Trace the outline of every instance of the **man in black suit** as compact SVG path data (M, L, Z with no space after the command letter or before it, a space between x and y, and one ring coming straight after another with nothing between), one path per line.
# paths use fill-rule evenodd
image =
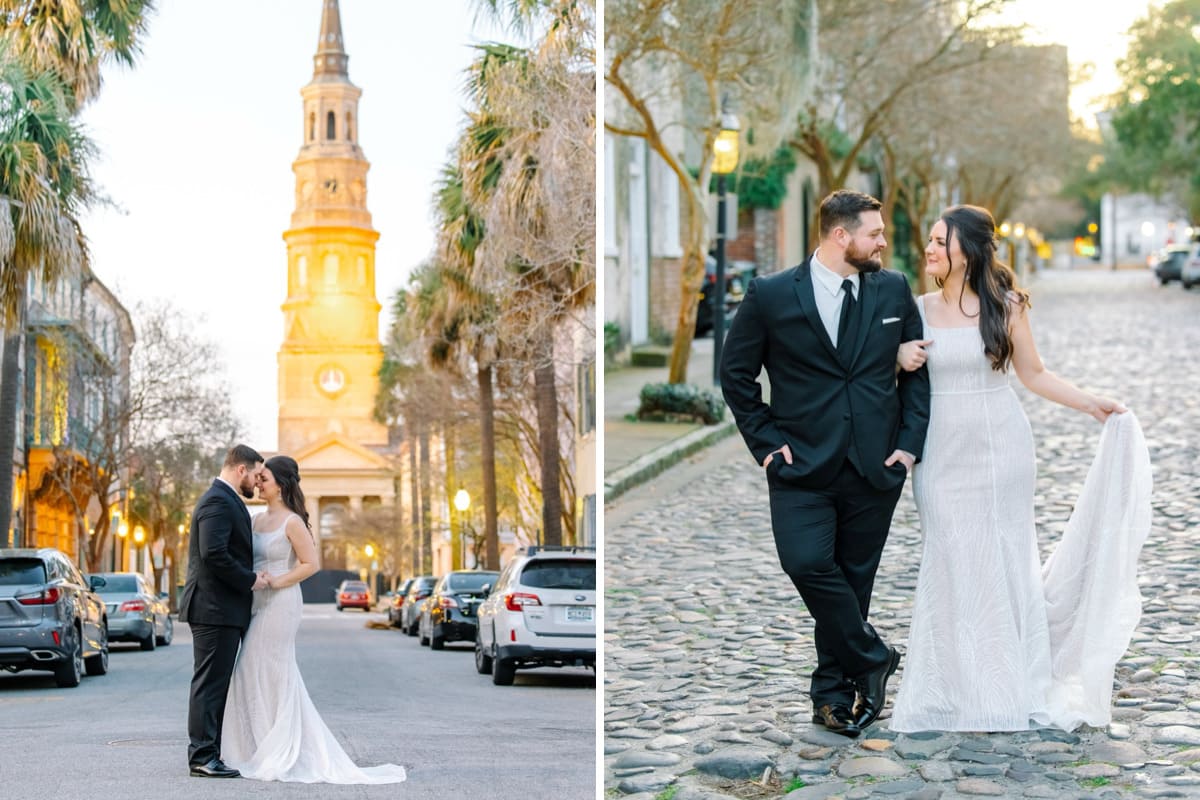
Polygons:
M869 195L842 190L827 196L820 207L820 246L798 267L753 279L732 323L724 347L720 373L724 397L752 454L766 469L774 537L780 561L813 617L818 661L809 685L815 723L852 738L877 719L886 699L886 684L899 662L899 652L886 644L866 620L876 571L905 478L922 452L929 415L929 388L926 368L897 374L896 363L900 342L922 339L922 321L905 277L883 270L879 256L885 246L880 202ZM758 377L765 366L770 384L770 406L764 403Z
M238 771L225 765L220 758L221 732L227 694L240 642L251 619L252 592L267 586L265 576L254 572L251 519L244 502L238 497L253 498L264 458L247 445L237 445L228 451L219 477L199 500L192 514L187 575L178 617L190 625L193 638L194 672L190 692L188 722L190 775L198 777L240 777Z

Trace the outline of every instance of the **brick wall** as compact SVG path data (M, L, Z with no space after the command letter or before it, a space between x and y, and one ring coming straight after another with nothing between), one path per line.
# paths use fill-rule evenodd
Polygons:
M652 340L658 341L664 337L668 340L673 337L676 327L681 299L681 258L655 258L651 261L649 306L650 314L650 335Z

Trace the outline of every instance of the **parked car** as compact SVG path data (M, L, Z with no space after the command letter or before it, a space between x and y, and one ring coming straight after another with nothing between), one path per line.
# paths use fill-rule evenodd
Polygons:
M143 651L153 651L157 645L169 646L173 639L173 620L165 596L154 592L144 576L139 573L122 572L118 573L97 573L89 576L89 583L104 602L106 606L109 627L108 633L109 641L138 641Z
M442 650L446 642L462 641L473 642L476 637L476 610L486 597L488 587L494 584L500 573L493 571L472 570L450 572L441 577L430 595L423 604L420 619L419 640L422 645L428 644L433 650Z
M80 683L84 671L93 676L105 674L109 667L108 625L105 605L65 554L54 548L0 549L0 667L9 671L36 670L51 671L59 687L74 687Z
M704 281L701 287L696 320L695 336L700 337L713 329L712 299L716 286L716 258L711 253L706 256ZM746 263L727 261L725 275L726 290L724 299L726 319L731 319L744 296L747 267ZM754 272L751 264L749 272Z
M1188 289L1195 285L1200 284L1200 241L1190 245L1190 249L1182 263L1180 277L1183 288Z
M424 575L413 579L406 594L400 613L400 627L408 636L416 636L418 632L420 606L430 595L437 581L437 577L432 575Z
M512 685L517 669L543 667L582 666L596 668L596 548L572 547L528 547L521 551L508 563L478 611L478 631L475 648L476 669L481 674L490 674L495 685Z
M1182 270L1189 257L1197 249L1195 244L1170 244L1154 255L1151 266L1161 285L1165 285L1172 280L1182 280ZM1186 282L1184 288L1188 288Z
M401 583L392 593L385 610L389 626L395 627L401 627L401 611L405 601L406 594L413 583L415 579L409 578Z
M356 580L344 580L335 591L335 608L340 612L347 608L359 608L368 613L370 609L369 588L365 582Z

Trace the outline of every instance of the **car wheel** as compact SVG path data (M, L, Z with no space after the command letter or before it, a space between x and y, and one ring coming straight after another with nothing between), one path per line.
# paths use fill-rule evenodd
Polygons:
M343 607L339 604L335 604L337 612L341 612L343 611Z
M444 650L445 641L444 637L431 634L430 641L430 646L432 650Z
M59 687L68 688L79 686L83 672L83 663L81 638L77 630L73 626L69 628L71 640L69 646L70 657L55 669L54 674L56 683Z
M160 646L169 646L173 639L173 619L168 615L165 621L163 636L158 639L157 644Z
M475 664L478 673L484 675L491 674L493 669L493 661L490 655L484 652L480 634L478 630L475 645Z
M109 650L107 630L107 623L103 624L101 631L102 634L99 653L85 659L86 670L88 675L93 676L97 676L106 674L108 670Z
M496 659L493 665L492 678L493 685L504 686L513 685L516 669L513 661L509 659Z
M418 633L419 643L421 646L425 646L429 645L429 639L425 635L423 629L418 622Z
M141 650L146 651L152 651L155 649L157 639L153 624L152 624L149 632L145 638L139 641Z
M406 634L411 637L417 635L416 625L410 621L404 628Z

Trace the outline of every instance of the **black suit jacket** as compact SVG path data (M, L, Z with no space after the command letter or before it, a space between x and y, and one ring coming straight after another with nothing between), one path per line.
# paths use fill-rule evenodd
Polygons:
M903 275L889 270L860 274L860 315L854 350L847 367L840 361L816 308L809 259L795 268L753 279L732 323L724 347L721 369L722 392L748 447L759 463L786 442L793 453L791 466L776 457L769 468L775 479L785 484L816 489L829 485L849 455L869 482L879 490L897 487L907 477L903 463L886 468L883 461L897 448L921 458L929 417L929 387L927 369L896 374L896 359L900 342L921 338L923 329L916 303ZM770 405L764 404L758 378L764 366L770 382Z
M251 520L245 505L232 488L218 478L198 502L193 512L190 531L188 571L180 606L179 618L186 622L246 628L249 624L252 601L252 589L257 576L253 569L253 552Z

